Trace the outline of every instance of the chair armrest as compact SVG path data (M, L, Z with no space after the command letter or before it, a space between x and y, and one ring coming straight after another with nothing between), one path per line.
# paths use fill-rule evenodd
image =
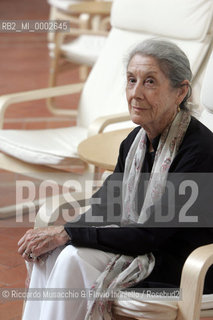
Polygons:
M73 15L71 9L69 13L69 11L65 11L59 8L54 7L54 12L52 17L51 14L49 20L67 20L71 23L77 26L87 25L88 23L88 18L86 19L84 19L80 16L82 15L78 16ZM53 39L47 39L51 41ZM52 8L53 10L53 7Z
M101 2L95 1L83 1L78 3L70 5L67 11L71 13L72 14L80 14L84 13L92 15L110 15L111 12L112 2L108 2L100 1Z
M74 36L89 35L106 36L104 37L108 36L109 32L104 30L98 30L78 28L73 28L68 32L64 33L63 35L67 36L67 35L71 36L70 35Z
M101 25L101 29L96 29L84 28L81 20L80 21L79 16L82 14L86 14L90 16L104 16L102 17L110 16L111 12L112 3L110 2L85 1L79 3L73 4L72 3L66 11L66 12L62 11L59 9L57 9L57 18L62 20L63 19L68 20L80 26L80 28L74 28L72 27L70 31L66 33L66 35L70 35L77 36L88 34L89 35L98 35L107 36L109 32L105 30L106 22L104 21ZM78 18L77 18L73 16L78 16Z
M83 28L77 29L71 28L69 35L70 34L75 36L86 35L84 34L93 35L106 36L108 35L108 31L106 28L107 25L109 25L110 17L111 12L112 2L96 1L86 1L82 2L70 5L69 10L69 12L75 15L88 14L86 15L93 16L102 16L103 20L100 24L99 28ZM107 16L107 21L106 19Z
M179 302L179 311L178 315L177 320L200 320L200 313L201 301L203 292L204 282L205 276L209 268L213 263L213 244L204 246L200 247L195 250L190 254L185 263L183 268L180 287L182 291L182 298Z
M72 84L68 85L49 88L40 89L29 91L9 94L0 96L0 128L2 128L4 119L4 115L6 110L8 106L14 103L18 103L23 102L43 99L46 98L61 96L66 95L77 93L81 91L83 87L84 83L80 83L78 84ZM77 112L76 110L54 110L54 113L64 114L76 116Z
M83 1L79 3L71 4L66 11L56 8L56 18L62 20L68 20L72 23L76 24L79 28L74 28L72 26L70 31L65 33L65 35L69 35L78 36L87 34L92 35L98 35L107 36L109 32L105 29L107 24L109 24L108 21L109 20L105 21L107 15L107 19L110 19L111 10L112 2ZM101 21L101 28L95 29L88 28L88 21L84 22L79 18L83 14L90 16L103 16L104 20L102 25Z
M89 126L88 133L88 137L92 136L96 134L102 133L106 127L112 124L128 121L130 120L130 116L128 112L124 112L126 113L120 113L118 114L105 116L97 118L96 120L92 122L93 123Z
M60 214L60 210L62 210L62 215L65 221L66 215L68 215L67 210L72 208L74 211L72 216L69 215L69 222L75 218L86 211L86 207L89 206L89 200L91 197L91 193L86 194L85 192L72 192L71 194L69 193L61 195L54 196L50 198L47 198L43 204L40 208L36 216L35 221L34 228L46 227L49 225L54 224L57 220ZM64 215L62 207L66 205L66 208L64 208ZM70 200L71 197L71 202Z

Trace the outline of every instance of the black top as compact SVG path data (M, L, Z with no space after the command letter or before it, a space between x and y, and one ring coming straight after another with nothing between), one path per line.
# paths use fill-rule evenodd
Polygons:
M184 263L189 254L196 248L213 242L212 226L213 222L212 206L209 195L212 189L211 182L212 178L209 173L213 172L213 133L197 120L193 116L191 121L181 144L179 150L170 167L168 179L174 187L164 194L160 206L162 214L159 219L158 208L154 207L150 208L150 218L146 224L134 227L104 228L92 226L82 227L72 223L66 223L65 229L71 238L71 244L81 247L94 248L110 252L135 256L152 252L156 260L154 269L149 277L139 284L140 287L178 287L180 283L181 272ZM93 197L102 199L100 204L93 204L90 210L90 214L103 217L104 223L108 222L107 217L113 209L117 218L121 215L121 206L110 199L119 199L120 190L115 188L109 192L109 186L113 181L122 180L122 175L124 171L126 156L140 128L136 127L121 144L117 164L113 174L107 178L102 187ZM158 136L151 142L155 152L150 153L148 148L145 156L140 183L138 189L138 207L139 213L143 202L145 172L149 174L151 170L159 140ZM213 293L213 271L210 267L205 284L205 293ZM193 222L189 223L187 219L192 217ZM83 222L83 215L79 223ZM181 183L187 180L186 185ZM167 217L173 211L173 215ZM206 173L199 176L199 173ZM163 214L165 219L161 219Z

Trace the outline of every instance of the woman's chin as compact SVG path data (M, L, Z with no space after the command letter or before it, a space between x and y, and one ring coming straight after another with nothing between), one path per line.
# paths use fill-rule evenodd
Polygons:
M143 126L144 122L144 119L140 119L142 118L135 115L131 115L131 119L134 124L138 125Z

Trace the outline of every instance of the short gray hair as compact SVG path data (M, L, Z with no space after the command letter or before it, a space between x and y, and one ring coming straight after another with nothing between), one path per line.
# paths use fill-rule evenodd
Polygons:
M189 61L186 55L177 45L172 42L160 39L153 38L155 39L149 39L142 42L137 45L129 54L127 61L127 68L131 59L137 54L145 56L151 56L156 59L158 63L161 70L170 81L172 87L177 88L181 86L181 82L185 80L191 81L192 77L192 73ZM187 100L191 95L191 86L189 86L189 90L186 96L182 102L180 106L182 109L186 109Z

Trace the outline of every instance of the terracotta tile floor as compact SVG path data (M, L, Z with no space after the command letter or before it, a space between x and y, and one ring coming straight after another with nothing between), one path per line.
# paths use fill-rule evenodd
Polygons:
M0 95L17 92L26 91L47 87L48 82L49 64L50 61L47 46L47 33L1 33L0 44ZM5 128L31 129L46 128L52 128L64 126L69 126L73 121L64 117L54 116L48 111L44 100L37 100L39 101L28 102L12 105L6 110L6 120L4 124ZM47 20L49 13L49 7L46 0L35 0L37 1L22 0L18 1L14 0L7 1L0 1L0 19L26 20L30 19L35 20ZM66 84L79 81L78 74L78 70L64 72L59 78L59 84ZM77 106L79 95L72 96L72 100L70 96L58 98L57 102L65 108L74 108Z
M47 34L43 33L37 33L31 34L23 33L19 34L11 33L0 33L0 95L5 94L47 87L48 80L49 58L47 47ZM16 224L14 217L6 220L0 220L0 290L3 288L24 288L26 273L24 261L17 253L17 243L20 238L29 227L32 227L32 223ZM28 129L51 128L65 126L69 126L73 121L59 116L55 117L49 113L45 105L45 101L39 101L12 105L6 113L4 128L11 128ZM0 1L0 20L27 20L31 19L38 20L48 20L49 8L46 0L38 0L34 1L24 0L11 0L9 1ZM0 299L0 319L9 320L16 320L21 319L23 301L19 300L9 301ZM0 171L0 206L13 202L14 197L13 178L8 173ZM78 81L78 70L64 73L60 80L60 84L70 83ZM78 101L79 96L77 94L70 102L70 97L63 98L59 101L64 107L76 106ZM29 220L26 215L25 221Z
M17 250L17 241L28 228L4 228L0 227L0 240L1 244L0 251L0 287L5 289L16 288L24 288L25 285L26 271L23 259L18 255ZM23 300L0 300L0 319L10 320L15 319L21 319Z

